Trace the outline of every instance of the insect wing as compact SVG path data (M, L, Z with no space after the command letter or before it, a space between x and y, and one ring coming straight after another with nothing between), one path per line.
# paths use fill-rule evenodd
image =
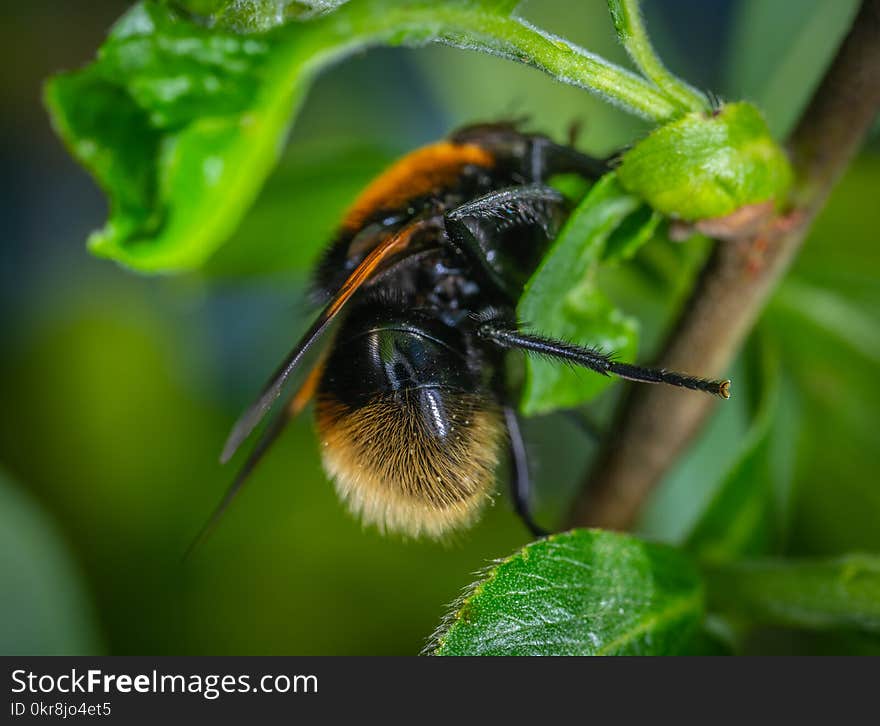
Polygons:
M306 354L323 336L334 319L354 293L374 274L382 262L406 248L414 232L421 227L421 222L415 222L389 237L376 246L348 277L308 331L288 355L264 387L258 398L242 415L234 425L225 443L220 459L225 464L264 417L279 396L286 382L302 362Z

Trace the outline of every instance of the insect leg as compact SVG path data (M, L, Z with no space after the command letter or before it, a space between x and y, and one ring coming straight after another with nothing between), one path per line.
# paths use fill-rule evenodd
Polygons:
M531 479L527 453L517 414L511 406L505 405L503 409L508 435L511 475L511 495L515 510L531 533L536 537L545 536L549 533L536 524L532 516L530 500L531 488Z
M515 229L531 232L540 236L540 242L547 242L556 232L564 217L566 204L564 197L552 187L536 184L499 190L462 205L446 213L444 223L448 237L461 251L479 265L499 288L516 295L525 281L525 271L532 268L521 255L528 253L539 256L542 249L542 244L526 244L523 249L516 250L502 239L506 232Z
M479 336L492 342L502 348L517 349L555 359L567 361L592 370L604 375L613 375L633 381L651 383L660 383L705 392L726 399L730 397L730 381L705 379L661 368L649 368L616 361L610 356L593 349L536 335L521 332L499 321L491 320L481 324L477 331Z

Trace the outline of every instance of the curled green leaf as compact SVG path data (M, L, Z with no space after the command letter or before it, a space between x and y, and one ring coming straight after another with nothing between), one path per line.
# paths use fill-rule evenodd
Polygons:
M145 272L179 271L200 267L229 236L247 211L275 162L296 111L315 76L325 67L360 49L381 45L423 45L431 41L494 54L532 65L565 82L602 94L639 114L662 120L675 116L677 108L641 78L510 15L516 3L510 0L451 0L440 4L423 0L350 0L333 11L305 20L293 20L264 33L241 34L221 23L209 28L156 1L136 4L116 25L91 66L50 79L45 94L55 127L76 157L91 170L110 198L110 213L106 226L88 240L92 252Z
M656 210L670 217L690 221L726 216L742 207L771 200L781 204L792 182L792 171L785 153L772 138L763 116L754 106L741 102L726 105L714 114L692 113L656 129L624 155L617 174L624 189L643 198Z
M486 578L475 585L435 636L427 651L439 655L655 655L680 653L690 646L696 628L703 616L702 582L688 559L673 548L644 542L632 537L606 531L576 530L534 542L490 570Z
M636 248L650 237L657 220L651 215L643 215L644 207L639 199L623 190L612 173L605 176L594 186L573 213L528 283L518 305L518 316L525 325L544 334L617 354L622 359L632 359L636 353L638 329L636 321L614 306L600 290L597 283L598 264L607 255L617 257L634 254ZM525 415L533 415L561 408L570 408L588 401L612 383L610 378L532 356L527 359L526 381L520 406ZM609 251L607 244L612 237L616 245ZM635 219L634 226L624 223Z

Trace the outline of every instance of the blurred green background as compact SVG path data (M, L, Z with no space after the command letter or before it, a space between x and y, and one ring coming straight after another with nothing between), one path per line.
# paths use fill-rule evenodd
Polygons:
M646 127L583 93L508 62L449 49L377 50L359 56L321 77L296 123L284 159L236 236L199 275L141 278L87 255L83 240L105 217L102 196L53 135L40 102L41 82L52 72L87 62L126 3L101 0L83 5L39 0L2 10L2 213L6 235L0 250L0 642L1 653L412 654L419 650L449 603L490 559L506 555L529 539L502 495L474 530L447 544L405 542L365 530L342 509L322 472L309 416L294 422L209 540L186 564L180 556L219 498L232 472L217 465L218 450L233 419L307 323L304 275L341 211L361 186L392 157L468 121L528 116L531 126L562 138L573 121L583 122L579 146L602 154L632 141ZM877 370L880 363L880 204L880 147L876 132L830 201L794 270L772 303L749 350L771 351L781 370L772 464L785 504L786 536L776 548L797 555L880 549L880 496ZM853 13L853 0L647 0L647 24L663 57L684 77L727 98L749 98L765 108L774 131L783 135L800 111ZM720 410L692 453L664 483L641 524L644 534L674 542L683 538L720 481L747 429L759 390L751 352L733 367L740 396ZM648 358L681 300L706 249L656 240L631 265L608 273L604 285L623 309L643 321L642 356ZM561 416L528 421L542 522L558 521L585 473L596 447ZM534 0L523 7L527 18L622 63L604 0ZM824 645L775 632L763 646L778 651L821 650ZM597 401L593 415L604 421L618 390Z

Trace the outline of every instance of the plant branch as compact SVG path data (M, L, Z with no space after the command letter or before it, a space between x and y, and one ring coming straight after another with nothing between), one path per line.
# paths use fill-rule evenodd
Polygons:
M787 144L797 176L791 209L784 214L772 215L757 227L747 214L731 217L723 239L719 239L659 357L660 364L673 369L696 371L703 375L718 376L725 371L793 259L836 182L859 147L880 107L880 0L864 0L854 23ZM661 386L640 386L629 389L604 448L572 511L570 521L573 526L595 526L622 529L632 526L645 500L693 439L713 407L714 399Z
M681 115L681 108L651 82L572 43L515 17L505 18L489 14L440 11L442 5L432 13L447 24L439 36L440 41L458 47L492 53L535 67L565 83L593 92L609 102L630 112L658 123L668 122Z

